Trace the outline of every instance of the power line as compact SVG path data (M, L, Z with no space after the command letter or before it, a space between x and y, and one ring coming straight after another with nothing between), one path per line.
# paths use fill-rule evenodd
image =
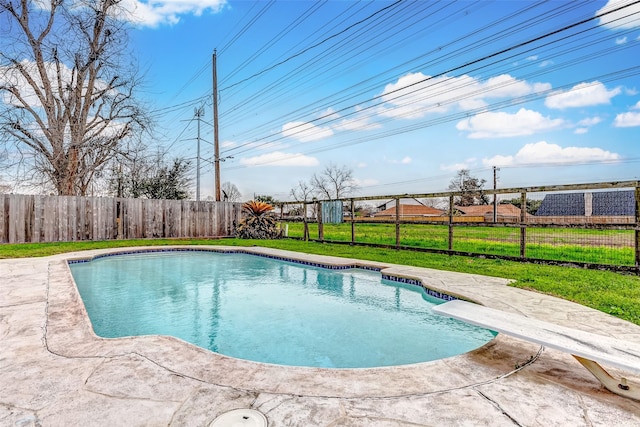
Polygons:
M532 63L516 67L512 66L505 61L507 60L506 55L502 55L490 64L480 63L477 65L480 67L473 70L478 70L482 69L486 73L492 66L494 70L498 67L502 67L506 68L510 71L528 66L534 67L533 62ZM466 48L466 53L473 49L479 49L477 48L502 39L500 33L496 32L494 36L491 38L484 37L483 39L475 41L474 44L469 43L460 49L457 54L459 56ZM344 114L341 118L346 118L357 115L349 110L357 107L362 104L367 105L375 103L377 98L373 97L370 97L362 101L353 103L353 102L343 109L338 111ZM266 137L262 137L249 143L245 144L245 148L249 148L253 150L260 147L259 142L264 141L263 147L268 144L272 144L275 142L268 139L271 138L282 136L281 132L273 133L275 132L270 132ZM561 13L565 13L566 11L573 10L581 5L579 2L565 3L562 4L562 9L559 7L554 9L556 15L552 15L552 12L545 12L547 15L539 15L548 18L552 16L561 16ZM398 90L403 90L413 97L412 100L419 100L423 99L415 96L419 91L425 91L427 87L433 89L433 86L427 86L426 82L422 81L417 83L415 87L416 92L412 92L411 89L407 90L407 86ZM340 99L347 100L355 100L357 96L362 96L365 92L364 88L359 93L354 93L353 89L356 87L364 87L360 82L360 86L353 86L343 92ZM290 121L302 121L294 117L293 114L309 114L312 110L312 105L320 105L317 100L314 104L310 104L307 106L305 111L301 110L297 110L280 117L282 119L286 117L291 117ZM333 118L331 113L312 120L303 120L307 123L315 123L323 125L330 123ZM581 59L568 59L563 66L567 67L576 65L581 61L585 61L589 59L585 56ZM538 74L534 72L527 74L527 76L542 75L553 70L557 70L561 68L560 66L555 66L546 68L547 71L538 70ZM520 30L532 26L535 21L531 19L518 23ZM509 100L497 105L496 103L495 108L503 108L510 105L517 105L514 100ZM451 52L446 55L440 56L439 61L444 64L446 60L451 60L454 54ZM338 149L351 144L349 143L358 139L354 138L346 143L341 143L342 145L333 144L331 149ZM372 80L367 80L371 83L368 87L369 90L374 87L375 78L382 80L384 74L380 73ZM614 52L618 52L625 48L632 48L631 43L626 47L611 47L609 53ZM401 101L401 98L394 101L399 105L397 106L411 106L412 104L408 101ZM228 151L239 153L250 151L249 150L239 151L242 150L242 144ZM520 49L518 52L508 57L508 58L513 59L517 57L517 55L523 55L523 53L528 51L524 49ZM394 75L397 76L407 72L411 67L409 64L403 71L401 68L395 68L400 72ZM434 120L432 121L426 121L421 123L422 125L427 124L427 126L432 126L445 121L438 122ZM583 23L602 17L604 13L599 16L592 16L581 21ZM323 98L325 105L331 105L330 101L335 98L328 96ZM502 36L506 36L507 34L516 33L516 26L513 26L511 32L502 31ZM456 98L450 97L449 103L458 102L465 98L460 97ZM408 132L410 131L426 127L415 126L412 128L408 127L402 128ZM472 72L466 68L471 68L468 64L458 67L460 72L462 72L464 66L467 73ZM444 51L444 47L439 46L431 50L432 53L440 52L440 50ZM591 45L594 45L606 39L601 38L599 39L592 39ZM277 123L276 118L272 121L260 126L272 126ZM523 98L521 102L526 102L538 98L532 97L527 98ZM274 97L272 102L282 102L282 97ZM544 44L531 48L534 49L538 49L540 53L542 53L541 46L545 46ZM423 63L432 66L438 62L435 61L431 61L427 63L423 61ZM453 120L458 120L458 118L452 116L448 116L444 119ZM608 53L602 50L598 52L601 52L594 55L605 55ZM447 71L439 75L444 78L446 73L452 74L453 72ZM257 130L254 126L252 129L248 129L247 132L256 132ZM466 112L467 115L477 113L471 110ZM546 52L552 52L552 50L548 48L552 45L547 45L547 48ZM637 75L637 71L628 71L633 75ZM319 80L315 79L312 84L317 84ZM553 54L557 55L561 55L564 53L560 52ZM343 53L343 56L349 56L349 53ZM383 98L378 97L379 102L383 101ZM552 47L556 52L559 47ZM384 123L385 121L380 120L376 123ZM352 62L346 62L349 64L354 64L352 67L356 65ZM575 37L575 34L574 34L566 37ZM622 72L620 73L622 79L624 76ZM385 135L395 135L392 133L388 133ZM615 9L621 11L622 7ZM361 113L362 117L367 117L367 116ZM638 3L638 1L630 4L631 5ZM368 110L373 112L373 107ZM476 96L481 92L475 92ZM370 113L368 117L374 117ZM588 44L583 44L582 46L588 46ZM566 47L566 43L562 45ZM291 87L290 83L287 87ZM628 17L634 14L629 14ZM593 31L591 30L583 30L586 31ZM624 71L626 70L617 70L620 71ZM566 42L566 38L563 40ZM553 42L557 44L557 41ZM321 63L324 65L327 63ZM450 70L453 67L449 67ZM430 77L432 78L436 75L435 75ZM458 74L459 77L462 74ZM560 88L554 88L557 90ZM268 93L274 93L273 91ZM385 93L387 96L389 93ZM427 106L422 108L428 108ZM326 149L321 151L327 151ZM383 138L387 136L382 136ZM612 11L608 13L614 12ZM568 50L568 48L564 51Z
M407 72L406 70L409 64L432 53L439 52L445 47L461 41L465 41L475 34L473 32L462 36L457 39L447 43L446 45L438 46L437 48L422 54L411 60L387 70L357 84L345 89L340 92L344 93L358 86L363 86L368 80L373 84L368 87L362 89L360 93L363 93L368 90L371 90L375 83L374 79L381 81L384 77L395 78L400 76ZM302 73L307 65L316 62L322 61L322 76L326 75L326 81L330 81L331 78L335 78L338 74L331 76L326 74L326 71L330 70L331 63L324 62L324 58L328 57L329 52L328 50L320 56L304 65L296 68L295 74L300 74L301 78L297 81L307 80L314 77L306 74L302 77ZM428 22L428 17L435 13L437 13L454 4L451 2L445 2L446 5L426 16L422 16L414 10L411 10L412 14L407 18L403 17L402 25L405 21L410 22L412 18L416 19L417 23L420 23L418 31L423 32L426 30L435 28L438 26L430 24L426 25L422 22ZM462 14L467 15L471 9L469 9L476 6L479 8L485 6L488 2L479 2L478 4L472 3L469 8L465 2L464 7L449 13L446 19L437 20L440 25L444 25L445 22L450 23L453 18L454 14ZM356 56L358 54L354 51L350 51L346 54L340 55L333 55L330 62L337 62L333 67L334 68L339 64L347 61ZM318 105L319 101L327 101L324 106L331 105L330 102L338 93L324 97L323 99L304 107L310 109L315 107L319 109L323 109L323 105ZM271 88L272 87L267 87L246 100L233 107L227 108L227 111L233 110L255 98L259 97L263 91ZM488 23L482 28L475 31L476 33L487 29L492 29L502 21L508 18L501 18L503 19ZM537 3L532 6L530 5L522 9L509 16L512 18L531 10L538 5L543 3ZM533 25L533 22L540 21L549 17L549 13L542 14L534 20L523 21L528 25ZM435 65L437 63L433 61L428 63L416 64L413 68L418 68ZM368 58L372 58L384 52L379 51L381 50L378 43L375 50ZM390 22L385 22L383 26L386 28L394 28L398 26ZM288 82L293 75L290 72L279 80L283 80L286 78ZM460 51L458 52L452 52L446 55L451 57L464 52ZM399 74L389 75L392 70L400 70ZM295 88L288 84L286 90L291 91ZM261 99L260 105L265 105L268 101ZM358 94L349 95L350 100L359 95ZM502 31L497 31L496 34L500 35L505 33ZM225 117L227 122L230 125L234 124L228 120L230 119ZM422 4L432 5L436 3L426 2ZM355 69L358 64L355 64L350 68ZM415 34L407 35L411 39ZM334 102L341 102L345 97L342 100L338 99ZM268 126L269 124L265 122L264 127ZM365 62L366 58L363 58L363 65ZM518 27L513 27L513 32ZM379 33L376 37L383 34L385 33ZM386 48L391 49L392 45ZM556 7L556 11L561 9ZM364 46L364 41L363 43L359 46ZM296 112L292 112L291 114L296 114ZM566 11L566 7L562 6ZM349 42L349 46L353 45ZM255 106L252 108L256 108L259 106ZM347 43L347 40L342 41ZM285 88L280 89L285 91ZM487 43L485 40L483 44ZM561 12L555 12L558 14ZM254 128L256 132L258 130ZM336 60L342 58L338 61Z
M275 0L269 0L268 3L264 4L262 8L247 22L239 32L234 35L232 39L220 48L220 55L222 55L241 37L272 7L276 2ZM260 2L256 2L247 14L252 10L254 6Z
M250 63L258 58L270 48L287 35L295 28L301 24L327 3L327 0L320 2L313 2L311 6L291 23L258 50L229 73L221 83L222 84L234 77L239 72Z
M517 100L511 99L475 109L448 115L395 129L361 137L354 138L345 142L328 145L302 153L291 155L290 158L300 157L300 155L311 154L327 151L390 137L411 132L444 123L463 119L473 115L498 110L503 108L531 101L533 99L546 97L559 88L555 88L533 94L526 97L521 97ZM625 77L640 75L640 66L625 69L613 74L619 74ZM574 82L565 86L567 89L577 83ZM264 161L261 165L271 163L274 161ZM595 78L603 79L607 75L602 75ZM246 166L237 166L232 169L244 168Z
M359 103L347 105L344 109L343 107L340 111L344 111L354 107L361 103L368 102L366 101L360 101ZM346 100L348 99L352 99L358 95L356 94L357 95L352 95L347 98L342 98ZM433 61L429 63L431 67L437 63ZM314 120L318 121L323 119L323 117L319 117ZM420 67L426 66L427 64L421 64ZM327 103L326 102L325 106L330 105L332 104ZM318 106L318 108L323 108L323 106ZM335 112L339 111L334 109L334 113ZM418 82L415 84L419 84L422 82ZM307 122L310 120L305 120L303 121ZM296 121L301 121L298 119L296 119ZM442 62L442 59L438 60ZM402 76L402 73L398 74ZM269 124L265 124L266 127ZM450 55L452 54L448 54L446 55ZM445 73L448 72L447 70ZM365 91L361 92L362 93Z
M407 95L407 90L411 88L417 87L417 89L408 93L412 94L418 91L425 90L420 85L452 73L500 56L506 53L508 53L568 30L575 28L583 24L600 18L608 14L616 12L640 1L631 4L620 7L590 18L587 18L525 41L516 44L506 48L437 73L433 75L407 85L381 94L373 97L364 102L365 103L377 102L362 108L367 109L371 109L375 107ZM326 123L338 120L336 114L344 113L363 103L358 103L349 105L334 111L324 114L317 118L300 123L288 129L288 136L299 134L307 131L309 125L314 123L321 122ZM276 141L285 138L281 131L267 135L254 141L239 145L226 151L235 151L241 148L250 146L252 150L273 142L270 138L277 137ZM565 39L550 41L549 43L557 43ZM580 32L581 33L592 30L594 28L589 28ZM572 34L565 37L574 37L578 34ZM268 140L267 142L256 144L261 141ZM388 97L396 93L394 97L390 98ZM514 59L512 56L505 59ZM349 115L354 113L346 113Z
M244 79L220 89L221 92L241 84L263 74L276 68L288 62L293 59L302 55L313 49L342 34L374 17L380 13L395 6L404 0L398 0L393 3L379 10L365 18L326 38L315 44L308 47L297 53L292 55L285 59L262 70Z

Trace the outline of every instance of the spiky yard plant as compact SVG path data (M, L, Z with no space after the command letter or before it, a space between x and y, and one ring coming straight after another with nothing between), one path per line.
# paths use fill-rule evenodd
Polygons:
M243 217L239 222L236 228L236 236L240 238L249 239L273 239L281 237L281 233L277 226L277 220L272 211L274 207L267 203L253 200L243 204Z

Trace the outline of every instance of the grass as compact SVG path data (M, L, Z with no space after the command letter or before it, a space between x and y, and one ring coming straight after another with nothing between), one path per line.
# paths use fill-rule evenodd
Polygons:
M354 258L477 274L514 279L513 286L557 296L604 312L640 325L640 277L607 271L582 269L569 267L542 265L512 261L466 257L388 249L349 246L349 245L306 242L291 239L275 240L251 240L229 239L216 240L200 239L163 239L161 240L145 240L12 244L0 244L0 258L37 257L82 250L134 246L167 245L177 244L194 245L204 244L242 246L261 246L324 255Z
M628 266L633 266L635 262L634 241L633 230L616 230L534 228L527 228L526 256L530 258L556 261ZM456 226L454 230L453 251L516 257L520 257L520 229L512 227L488 227L476 226L472 227ZM401 224L400 233L400 245L409 247L448 250L448 225ZM396 245L395 224L370 224L356 224L356 242L390 245ZM343 241L351 242L351 223L324 225L324 240ZM289 237L303 237L303 223L289 223ZM309 234L314 238L318 237L317 224L309 224Z

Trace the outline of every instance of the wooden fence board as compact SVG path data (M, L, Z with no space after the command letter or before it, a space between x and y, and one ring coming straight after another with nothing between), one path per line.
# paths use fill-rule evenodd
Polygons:
M43 242L53 242L58 241L58 231L57 224L58 220L57 209L57 198L53 196L43 196L43 218L42 223L43 229L42 233L43 237Z
M26 241L25 238L23 223L25 214L24 203L25 198L29 196L18 195L14 198L13 202L9 206L9 240L14 239L14 240L23 242Z
M9 216L8 207L9 207L8 203L9 195L0 194L0 242L8 241L8 220Z

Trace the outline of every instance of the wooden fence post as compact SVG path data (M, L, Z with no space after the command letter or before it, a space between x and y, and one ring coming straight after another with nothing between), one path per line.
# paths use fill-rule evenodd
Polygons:
M351 243L355 245L355 216L354 201L355 200L351 199L350 207L351 223Z
M454 239L453 233L454 221L453 223L454 213L454 199L453 195L449 195L449 211L448 234L448 250L451 251L453 250L453 237Z
M396 212L395 225L396 245L396 249L400 249L400 200L399 198L395 198Z
M635 239L635 265L637 274L640 274L640 182L636 182L635 191Z
M309 238L309 230L307 216L307 203L306 200L303 204L303 240L308 242Z
M526 230L527 232L526 215L527 212L526 207L526 192L521 192L521 201L520 224L520 258L526 258Z
M317 204L317 211L318 231L318 238L322 243L324 240L324 234L322 216L322 206L320 202L316 202Z

